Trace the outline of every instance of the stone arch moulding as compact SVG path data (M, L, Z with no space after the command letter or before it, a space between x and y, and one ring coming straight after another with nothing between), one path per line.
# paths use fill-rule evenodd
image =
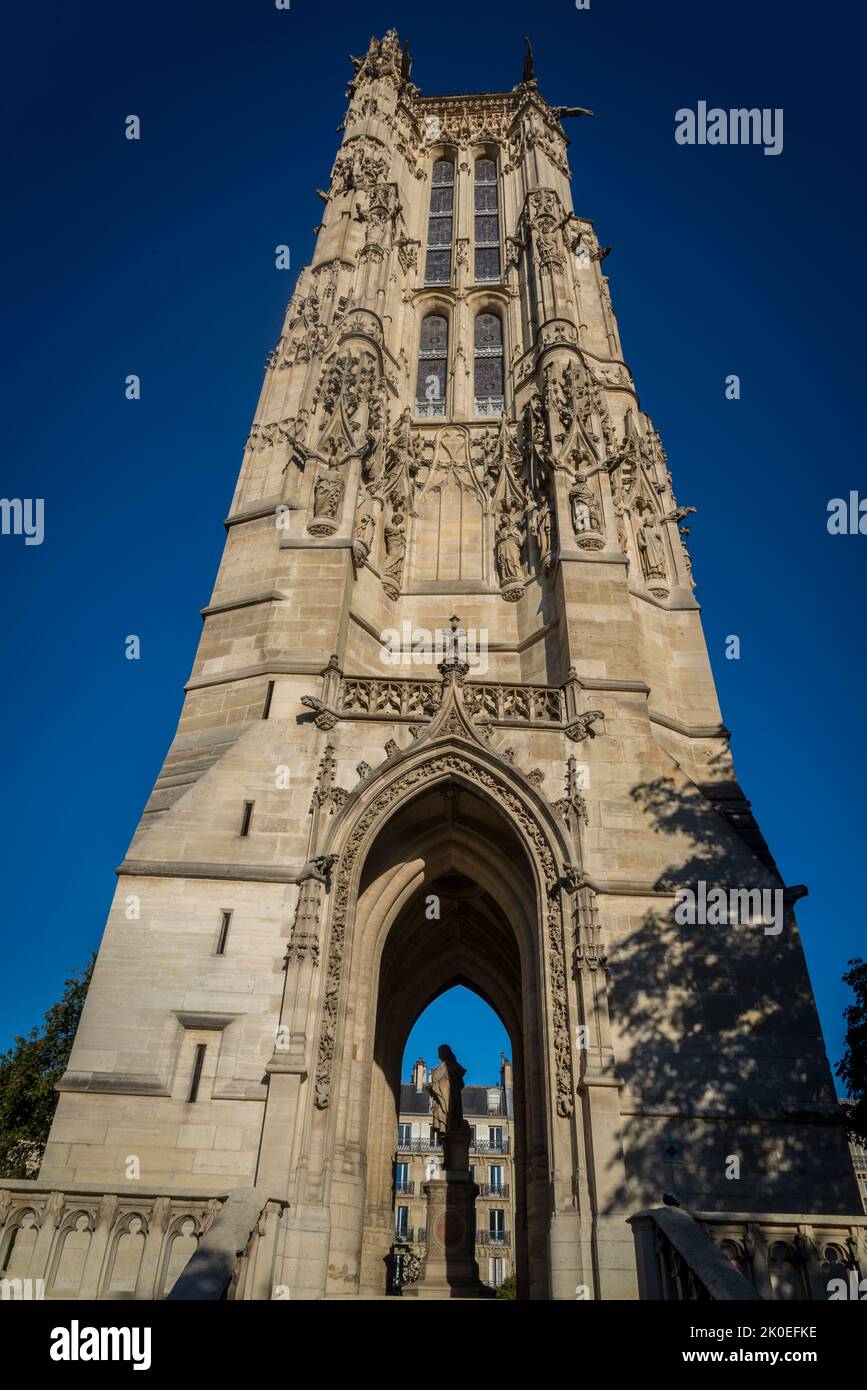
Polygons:
M340 856L334 874L319 1035L315 1065L315 1107L321 1111L330 1104L333 1067L348 937L362 868L369 848L393 814L417 792L443 781L456 781L491 801L510 821L526 847L534 869L539 928L544 944L545 977L550 996L552 1028L550 1051L557 1112L562 1118L574 1114L574 1093L565 942L561 884L570 853L552 813L524 775L479 742L465 715L448 696L441 710L427 736L390 760L347 800L329 835L326 852Z

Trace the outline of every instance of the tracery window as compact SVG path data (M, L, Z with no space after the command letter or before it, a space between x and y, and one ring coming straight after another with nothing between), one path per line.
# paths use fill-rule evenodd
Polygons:
M450 284L451 276L455 177L453 160L442 158L434 162L432 173L432 183L428 225L425 274L425 284Z
M495 161L488 158L478 158L475 163L474 200L474 270L476 282L499 282L501 277L500 266L500 242L497 171Z
M501 318L496 313L484 312L476 316L474 330L474 394L476 415L500 415L504 410L503 334Z
M444 416L447 385L448 340L448 320L441 314L429 314L422 320L419 349L415 415Z

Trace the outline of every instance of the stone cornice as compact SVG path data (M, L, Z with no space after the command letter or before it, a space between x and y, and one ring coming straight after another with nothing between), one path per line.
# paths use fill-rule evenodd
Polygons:
M185 878L208 879L219 881L240 881L285 884L295 884L303 880L299 876L303 869L269 865L253 865L238 863L221 863L198 861L183 862L171 861L124 859L115 871L118 877L127 876L142 876L158 878Z
M212 604L200 609L202 619L215 615L255 605L287 599L289 595L277 590L254 594L223 603Z
M688 738L722 738L727 740L731 738L731 732L721 723L709 725L690 725L648 707L648 715L651 722Z
M324 656L307 660L283 661L268 661L207 677L191 678L183 687L185 691L197 690L231 682L253 679L261 676L284 675L295 675L304 676L319 675L328 658Z

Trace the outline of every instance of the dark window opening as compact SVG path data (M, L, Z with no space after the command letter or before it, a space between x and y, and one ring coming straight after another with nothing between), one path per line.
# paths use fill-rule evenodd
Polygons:
M195 1103L197 1099L207 1044L197 1044L193 1071L188 1099L188 1103Z

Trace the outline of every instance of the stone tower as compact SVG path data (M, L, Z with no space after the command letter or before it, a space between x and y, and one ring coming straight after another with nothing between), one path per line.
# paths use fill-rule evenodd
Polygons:
M227 522L227 539L177 732L125 860L39 1181L111 1192L221 1193L254 1184L282 1202L275 1279L293 1298L382 1294L393 1232L393 1169L402 1049L417 1014L443 989L463 981L496 1008L513 1041L515 1123L515 1259L521 1291L537 1298L635 1297L637 1264L627 1217L671 1189L698 1212L858 1211L851 1169L791 902L735 777L704 643L683 526L663 448L624 362L601 249L590 221L573 212L564 119L583 112L549 105L538 92L529 46L522 81L510 91L427 98L412 81L408 54L391 31L355 63L312 263L302 271L266 373ZM679 887L778 892L780 919L689 924L675 920Z

